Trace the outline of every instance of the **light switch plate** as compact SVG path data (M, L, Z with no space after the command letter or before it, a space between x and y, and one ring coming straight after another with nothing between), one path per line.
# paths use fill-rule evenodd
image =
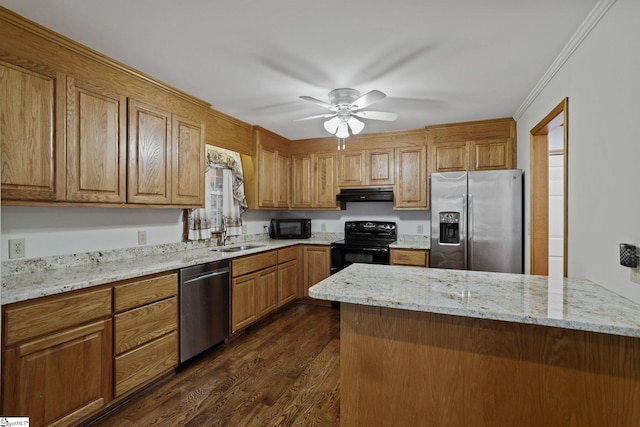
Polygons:
M417 233L419 234L423 234L424 231L423 226L424 225L421 224L417 225Z
M146 245L147 243L147 238L146 231L138 231L138 245Z

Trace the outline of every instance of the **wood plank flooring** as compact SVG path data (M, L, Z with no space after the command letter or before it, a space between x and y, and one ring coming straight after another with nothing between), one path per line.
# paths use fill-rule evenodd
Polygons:
M95 427L131 426L339 426L339 311L330 308L297 302L248 329L244 334L180 369L177 374L107 417L95 423Z

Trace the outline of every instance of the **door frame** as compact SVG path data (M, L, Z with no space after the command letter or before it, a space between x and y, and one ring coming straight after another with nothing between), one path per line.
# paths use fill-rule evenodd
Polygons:
M548 145L548 132L559 126L563 126L564 161L563 167L564 181L563 222L563 276L567 278L568 218L568 129L569 125L568 108L568 98L565 98L535 126L530 130L530 172L531 176L530 199L530 274L543 274L548 275L548 158L549 154ZM546 247L540 244L542 239L546 234Z

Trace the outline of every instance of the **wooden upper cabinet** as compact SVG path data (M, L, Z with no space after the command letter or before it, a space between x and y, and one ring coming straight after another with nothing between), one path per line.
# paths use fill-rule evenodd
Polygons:
M174 114L173 125L174 134L173 138L172 175L172 204L198 206L204 206L204 176L205 172L203 131L201 123Z
M397 178L394 196L394 207L397 209L415 209L428 208L427 185L428 185L427 172L426 145L421 146L397 148L395 153L396 159L396 174Z
M257 150L258 164L258 207L271 208L276 207L277 203L279 186L277 177L278 175L278 154L276 149L269 148L258 144Z
M313 205L313 193L314 189L313 184L313 174L312 155L293 155L291 160L292 164L291 169L291 180L292 184L291 199L291 207L296 208L311 208Z
M365 156L365 151L359 151L351 152L347 151L343 151L338 154L339 168L339 179L338 183L340 187L348 187L366 185Z
M393 148L389 148L385 149L366 150L365 154L366 164L366 183L369 185L376 186L393 185L395 173L394 168L395 164Z
M511 169L516 167L516 123L512 118L499 119L431 126L426 127L428 145L430 149L430 171L435 172Z
M336 195L338 190L336 176L337 155L333 153L325 153L312 156L315 158L314 165L314 207L327 208L337 208L337 204Z
M434 143L432 147L432 167L431 172L440 172L463 171L468 169L469 162L468 145L466 141L459 142L450 142Z
M67 118L66 122L67 134L67 201L87 202L126 203L126 97L108 90L74 78L67 77Z
M515 162L513 154L514 143L512 139L508 138L507 139L478 141L474 141L471 145L472 161L470 162L471 166L471 170L483 170L510 169L515 167Z
M337 188L337 155L334 153L322 153L318 154L300 154L292 156L292 169L291 173L292 189L292 197L291 208L305 208L336 209L338 206L336 198Z
M338 186L343 187L374 186L394 185L394 148L378 149L354 151L344 151L338 154L338 173L339 177Z
M132 203L155 204L169 204L171 200L171 157L172 121L171 112L130 99L129 104L129 156L128 173L129 179L128 202Z
M34 64L26 64L24 60L19 66L0 61L0 134L2 157L2 170L1 193L3 200L19 200L50 201L65 200L65 177L66 173L64 143L64 133L56 130L64 126L65 94L65 76L45 67Z
M277 175L278 179L276 184L277 190L276 206L282 208L288 208L290 205L290 198L291 160L290 156L284 155L280 152L277 152L277 169L278 173Z
M253 131L255 146L253 155L241 154L245 178L245 194L250 209L270 209L279 208L286 209L290 207L290 192L291 160L289 153L289 140L266 129L256 126Z

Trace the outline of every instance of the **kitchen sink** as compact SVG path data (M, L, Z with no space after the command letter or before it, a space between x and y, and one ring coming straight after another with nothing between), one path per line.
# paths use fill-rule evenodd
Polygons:
M237 252L252 249L261 248L265 246L265 245L246 244L248 245L232 246L227 247L225 246L212 249L212 251L221 252Z

